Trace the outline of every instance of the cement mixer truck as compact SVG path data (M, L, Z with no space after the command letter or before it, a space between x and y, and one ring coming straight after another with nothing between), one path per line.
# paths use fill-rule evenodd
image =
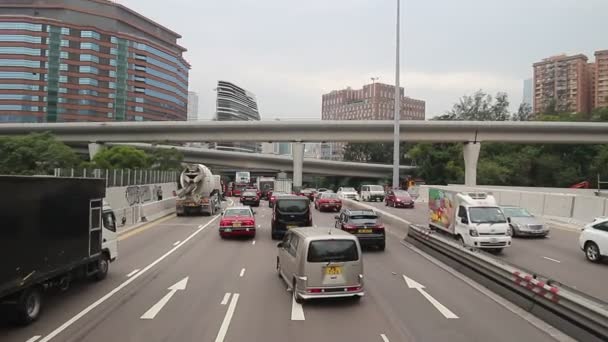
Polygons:
M221 211L221 202L219 190L215 186L215 177L207 167L201 164L192 164L185 167L180 176L180 182L181 188L177 194L176 209L177 216L200 214L204 214L213 215L217 212Z

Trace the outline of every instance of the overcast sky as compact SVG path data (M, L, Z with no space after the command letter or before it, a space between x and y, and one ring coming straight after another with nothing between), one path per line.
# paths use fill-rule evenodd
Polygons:
M211 119L215 110L215 87L218 79L232 81L256 94L262 119L285 118L321 118L321 94L348 86L359 88L370 81L370 77L380 77L380 82L394 84L395 0L117 0L123 4L181 34L180 44L189 50L184 55L192 66L190 73L190 89L200 95L199 119ZM402 0L402 31L401 83L406 89L406 95L426 101L427 118L446 112L463 94L469 94L480 88L491 93L508 92L514 111L522 101L523 80L532 76L532 63L548 56L563 53L584 53L593 61L593 51L608 49L608 0Z

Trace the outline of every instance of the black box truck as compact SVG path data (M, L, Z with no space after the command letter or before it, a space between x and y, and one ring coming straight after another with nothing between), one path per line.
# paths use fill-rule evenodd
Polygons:
M42 306L42 297L45 291L53 288L66 289L72 280L85 277L104 279L109 269L109 263L115 259L117 251L115 217L108 205L104 209L105 180L97 179L48 177L42 176L0 176L0 300L2 312L18 323L26 324L38 319Z

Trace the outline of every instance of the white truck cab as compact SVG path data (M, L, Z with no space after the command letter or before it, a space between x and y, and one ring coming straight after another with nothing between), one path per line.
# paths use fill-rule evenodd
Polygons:
M115 214L109 204L104 199L103 203L102 218L103 225L102 236L102 251L107 255L108 261L115 261L118 255L118 238L116 220Z
M504 214L492 195L484 192L460 192L445 188L429 188L430 226L448 232L458 239L463 245L487 250L499 253L504 248L511 246L511 229Z

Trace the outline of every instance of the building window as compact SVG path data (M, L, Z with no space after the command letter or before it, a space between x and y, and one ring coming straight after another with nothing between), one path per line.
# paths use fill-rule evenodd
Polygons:
M138 60L141 60L146 61L147 59L147 57L145 55L135 54L134 58Z
M81 31L81 35L79 35L83 38L92 38L98 40L101 38L99 33L92 31Z
M134 65L134 69L138 71L144 71L144 72L146 71L146 67L144 66L138 65Z
M112 36L110 40L112 44L117 44L118 40L116 37Z
M81 42L80 47L80 49L87 50L93 50L98 52L99 50L99 45L95 43L87 42Z
M145 93L146 91L146 89L144 88L139 87L135 87L134 90L136 92Z
M79 78L79 84L82 85L87 85L98 86L98 82L96 79L88 78Z
M86 54L81 54L80 57L80 61L87 61L92 62L99 63L99 57L94 55Z
M40 80L40 74L36 73L26 72L14 72L0 71L0 79L15 79L36 80Z
M37 56L41 56L41 51L40 49L36 49L24 47L0 47L0 54L9 54L22 55Z
M12 35L8 34L6 35L0 35L0 42L19 42L34 43L39 44L42 42L42 38L37 36L21 35Z
M70 29L68 28L61 28L61 34L64 35L70 35Z
M40 24L23 23L11 22L0 22L0 30L24 30L28 31L41 32L42 30L42 25Z
M79 72L82 73L87 73L98 74L98 70L96 67L90 66L79 66Z

